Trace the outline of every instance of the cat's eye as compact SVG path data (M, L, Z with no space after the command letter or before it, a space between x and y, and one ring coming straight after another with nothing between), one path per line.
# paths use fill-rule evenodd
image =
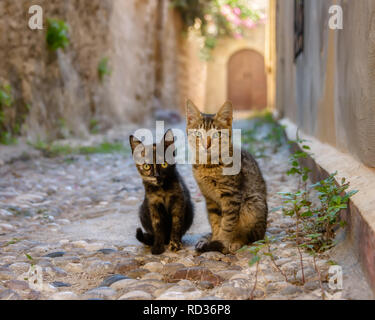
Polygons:
M213 139L216 139L220 137L221 136L220 132L215 132L212 136Z
M145 164L143 165L143 169L148 170L146 171L150 170L151 167L149 166L151 165Z
M161 165L162 168L167 168L168 167L168 163L166 162L162 164Z

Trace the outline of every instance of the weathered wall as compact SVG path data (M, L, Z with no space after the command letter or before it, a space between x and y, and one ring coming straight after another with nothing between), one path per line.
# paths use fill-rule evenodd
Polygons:
M180 47L179 62L180 69L179 74L179 86L181 89L180 103L181 109L184 114L185 110L186 99L191 99L202 111L204 110L206 90L207 72L207 65L206 61L201 59L199 54L203 41L195 32L189 32L181 37L179 43Z
M282 116L289 118L308 134L315 136L319 139L355 156L368 166L375 167L375 75L374 71L375 33L375 2L371 0L342 1L326 0L305 0L305 46L303 54L294 62L293 42L294 26L294 0L277 0L276 5L276 66L277 70L276 83L276 107ZM334 4L340 4L344 11L344 30L332 30L328 29L329 7Z
M26 114L26 104L31 107L22 130L32 139L43 139L60 137L63 132L84 136L87 132L90 119L96 117L104 128L115 123L140 122L151 116L154 109L160 107L175 108L180 104L178 58L180 50L178 17L171 11L167 0L128 0L69 0L65 1L51 0L0 0L0 83L8 82L12 85L15 102L12 113ZM27 26L29 18L28 9L33 4L39 4L44 10L44 22L48 18L57 18L65 20L70 29L70 45L64 50L50 52L46 45L46 22L43 30L30 30ZM98 76L98 63L104 57L108 57L112 74L101 83Z

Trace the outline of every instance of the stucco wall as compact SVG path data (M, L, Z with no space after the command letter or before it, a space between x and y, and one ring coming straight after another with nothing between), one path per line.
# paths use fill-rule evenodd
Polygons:
M374 70L375 58L375 2L370 0L343 1L325 0L305 0L305 45L304 52L294 61L293 43L294 25L294 0L277 0L276 5L276 107L282 116L287 117L295 123L306 133L317 137L320 141L328 143L345 152L349 152L368 166L375 167L375 75ZM329 14L329 7L334 4L340 4L344 11L344 30L330 30L328 26Z
M147 118L151 117L153 109L160 107L175 109L180 105L179 57L180 51L180 40L179 17L170 9L169 0L69 0L65 1L53 0L0 0L0 83L11 83L15 102L13 108L9 113L26 114L25 106L29 105L30 109L21 131L31 139L52 139L60 136L62 123L66 133L83 136L87 135L90 119L97 118L101 126L108 127L116 123L136 122L141 123ZM64 50L50 52L46 45L46 18L57 18L65 20L70 29L70 45ZM39 4L44 10L44 30L30 30L27 26L29 17L28 10L32 4ZM101 83L98 76L98 63L104 57L108 57L112 74Z

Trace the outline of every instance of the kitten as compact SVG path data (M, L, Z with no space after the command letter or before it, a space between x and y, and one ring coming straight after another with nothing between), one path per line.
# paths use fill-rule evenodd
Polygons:
M153 144L153 164L136 165L139 172L142 178L145 191L145 197L139 211L141 223L146 232L144 232L139 227L136 232L136 238L141 242L147 245L152 246L151 250L152 254L162 254L165 250L164 245L169 243L169 249L176 252L182 248L181 238L190 227L193 221L194 209L190 198L190 194L183 180L177 170L175 164L168 164L165 160L167 151L169 147L174 148L174 139L172 130L167 130L161 143L164 143L164 157L161 164L156 164L156 144ZM138 145L143 156L145 155L145 147L142 142L133 136L130 136L130 143L133 154Z
M250 243L263 239L266 231L268 210L266 185L256 161L247 151L241 149L241 171L235 175L223 175L224 164L220 160L219 164L211 163L193 165L193 174L205 199L212 231L211 235L200 240L195 247L198 252L213 251L220 251L224 253L233 252ZM208 131L212 129L220 130L227 129L229 133L229 152L233 155L233 145L231 140L232 132L233 106L227 101L216 115L201 113L192 102L188 100L186 109L187 119L187 130L192 129ZM202 132L198 135L189 135L189 144L202 140ZM206 139L204 147L210 152L212 139ZM220 142L223 137L219 136Z

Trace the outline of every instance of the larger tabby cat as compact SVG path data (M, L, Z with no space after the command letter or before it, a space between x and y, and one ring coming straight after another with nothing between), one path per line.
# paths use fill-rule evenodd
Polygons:
M199 252L212 251L220 251L224 253L233 252L239 249L244 245L263 239L266 231L268 210L266 196L266 185L256 161L247 151L241 150L241 171L235 175L223 175L224 163L214 164L193 164L193 173L202 193L205 198L212 234L197 243L196 248ZM201 113L192 102L188 100L186 109L187 119L187 130L191 129L208 131L212 129L220 130L225 129L229 130L229 147L233 153L233 146L231 141L232 131L233 108L231 102L226 102L216 115ZM211 147L211 140L207 138L205 146L209 153ZM201 137L200 133L197 138Z
M170 164L165 161L160 164L156 163L157 153L156 151L157 145L153 144L153 164L146 163L142 165L136 164L138 170L142 178L145 191L145 197L139 211L141 223L146 232L144 232L139 227L136 232L136 238L144 244L152 246L151 250L152 254L161 254L165 250L164 245L169 244L170 250L175 251L180 250L182 246L181 239L192 224L194 212L190 198L190 194L183 180L177 170L175 164ZM170 146L174 145L174 139L172 131L168 129L161 143L164 143L164 160L166 152ZM141 151L143 154L145 147L135 136L130 136L130 143L133 153L138 146L142 146Z

